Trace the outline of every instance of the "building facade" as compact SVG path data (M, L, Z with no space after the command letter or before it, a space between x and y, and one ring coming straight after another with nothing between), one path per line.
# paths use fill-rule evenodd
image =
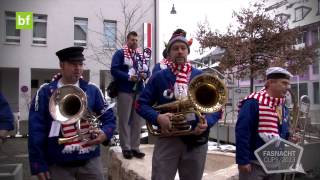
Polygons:
M85 49L84 53L86 58L85 67L84 78L96 84L103 90L111 80L110 69L112 54L117 48L121 48L125 40L126 33L132 30L136 31L139 35L140 47L147 45L154 49L152 57L155 59L157 37L155 31L157 22L156 17L156 7L157 1L143 0L118 1L106 0L96 0L92 1L84 0L26 0L22 1L18 0L1 0L0 13L0 90L6 97L10 105L14 112L19 112L21 119L26 120L28 116L28 111L31 99L41 85L46 82L50 82L53 75L59 72L59 62L55 52L63 48L71 46L83 46ZM33 12L33 29L16 29L16 12ZM135 12L133 16L126 15ZM127 21L131 16L132 21Z
M314 59L314 63L310 65L307 71L301 76L297 75L292 78L292 83L291 87L294 92L298 95L298 98L303 95L307 95L310 99L311 103L310 109L311 123L316 124L320 124L320 90L319 86L320 82L320 70L319 66L320 62L320 0L270 0L266 2L270 5L265 9L269 12L283 22L288 24L290 28L301 28L302 32L300 36L296 41L296 48L307 45L315 45L317 48L318 56Z

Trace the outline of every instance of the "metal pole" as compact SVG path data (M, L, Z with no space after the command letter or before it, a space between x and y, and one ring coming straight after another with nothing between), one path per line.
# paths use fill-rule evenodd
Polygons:
M235 99L235 95L234 80L234 75L232 75L232 124L234 124L235 114L235 102L236 104Z

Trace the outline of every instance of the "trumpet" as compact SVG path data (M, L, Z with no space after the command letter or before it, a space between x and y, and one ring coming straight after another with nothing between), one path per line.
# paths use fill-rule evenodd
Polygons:
M188 98L181 100L177 100L173 102L161 105L155 106L154 109L160 113L169 112L173 113L173 117L171 117L171 128L169 133L165 134L161 133L161 129L157 128L149 123L147 121L147 128L150 134L161 137L168 136L179 136L188 135L192 134L192 128L190 123L185 119L186 115L190 113L194 113L197 117L202 125L206 123L206 122L201 113L211 113L216 112L222 109L227 100L227 89L222 81L218 78L210 74L205 73L197 76L192 79L188 87Z

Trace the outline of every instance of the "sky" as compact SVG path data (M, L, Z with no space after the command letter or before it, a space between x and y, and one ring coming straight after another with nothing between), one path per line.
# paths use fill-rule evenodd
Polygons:
M159 47L159 51L162 59L161 54L164 48L164 42L167 42L170 38L173 31L178 28L181 28L187 31L187 39L193 38L193 43L191 47L191 52L188 59L192 60L200 56L199 51L199 43L195 39L197 29L197 25L199 22L203 22L207 19L212 29L218 30L222 33L225 32L229 24L236 22L232 15L233 10L238 11L242 8L245 8L249 6L249 0L159 0ZM177 14L170 14L173 4L174 4Z

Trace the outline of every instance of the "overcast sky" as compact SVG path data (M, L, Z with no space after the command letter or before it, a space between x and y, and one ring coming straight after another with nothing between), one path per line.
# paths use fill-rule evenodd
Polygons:
M233 10L237 11L245 7L249 7L249 0L159 0L159 37L160 47L159 51L161 55L164 46L164 42L167 42L171 36L172 32L177 28L181 28L187 31L187 39L193 37L193 44L191 47L191 52L188 59L193 59L199 56L199 53L195 52L197 51L199 46L194 37L195 37L198 23L203 22L207 19L210 24L212 29L217 29L221 32L225 32L228 25L236 21L232 18L232 14ZM174 3L177 13L178 14L170 14L171 8Z

